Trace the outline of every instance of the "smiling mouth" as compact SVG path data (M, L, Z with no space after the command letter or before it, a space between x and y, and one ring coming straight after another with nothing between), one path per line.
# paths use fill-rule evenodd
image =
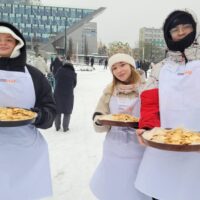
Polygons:
M9 50L9 48L1 48L0 46L0 50Z

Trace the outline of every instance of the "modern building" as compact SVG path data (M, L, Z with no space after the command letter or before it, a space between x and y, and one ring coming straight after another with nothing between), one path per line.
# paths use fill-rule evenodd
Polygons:
M100 8L96 10L92 9L70 8L66 7L62 7L42 6L39 0L0 0L0 20L9 22L18 27L23 34L27 42L27 47L30 49L36 46L40 49L51 52L55 52L62 49L66 52L69 44L67 39L71 38L72 42L77 45L77 41L80 41L79 36L75 37L78 31L82 31L80 35L81 35L82 39L79 45L80 52L83 47L86 40L90 48L88 53L97 52L96 45L97 47L97 29L95 24L87 25L94 17L102 12L106 8ZM89 45L90 42L93 45ZM50 47L47 49L44 47ZM72 34L75 32L75 35Z
M139 40L140 58L144 60L152 61L156 62L162 59L163 59L165 52L166 47L163 35L162 29L156 28L150 28L144 27L140 29L139 36Z

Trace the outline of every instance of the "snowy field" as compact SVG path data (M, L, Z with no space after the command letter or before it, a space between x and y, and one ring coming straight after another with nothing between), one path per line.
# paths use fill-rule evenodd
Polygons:
M70 131L64 134L62 131L56 132L54 126L47 130L41 130L48 143L49 147L51 168L53 185L53 197L47 198L44 200L97 200L90 191L89 186L89 182L94 170L101 159L102 149L102 145L105 135L104 133L95 133L92 124L92 116L98 100L104 88L111 80L112 76L109 70L103 70L103 66L95 66L96 70L92 71L77 71L77 86L75 89L75 103L70 125Z

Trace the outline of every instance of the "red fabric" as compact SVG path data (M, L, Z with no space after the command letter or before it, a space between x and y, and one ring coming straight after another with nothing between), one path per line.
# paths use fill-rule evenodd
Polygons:
M141 110L139 124L139 128L149 128L160 127L160 123L159 106L159 101L158 88L154 88L156 89L152 89L144 91L143 91L140 97L141 97Z

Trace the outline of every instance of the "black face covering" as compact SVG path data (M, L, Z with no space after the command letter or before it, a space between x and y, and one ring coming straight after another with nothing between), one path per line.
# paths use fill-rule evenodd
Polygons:
M169 50L175 51L179 51L184 52L185 49L191 45L194 41L196 34L196 23L193 18L192 15L184 11L173 11L166 19L163 28L164 35L165 41ZM173 41L171 37L170 30L180 24L191 24L193 28L193 31L184 38L179 41Z
M168 39L166 43L167 43L168 48L173 51L177 51L184 52L184 50L190 46L193 42L195 38L196 32L192 31L194 32L192 32L182 39L178 41L173 41L172 39Z

